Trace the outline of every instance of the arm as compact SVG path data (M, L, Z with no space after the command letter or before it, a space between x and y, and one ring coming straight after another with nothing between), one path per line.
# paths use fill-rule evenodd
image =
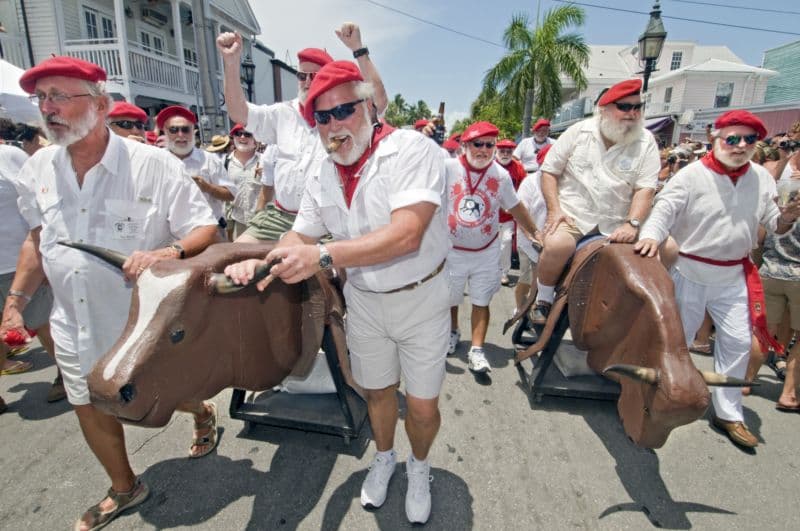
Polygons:
M12 282L10 290L22 293L26 296L7 295L5 302L0 330L0 338L4 338L7 331L16 330L26 336L22 314L29 301L26 297L30 297L34 294L45 278L39 250L39 239L41 227L37 227L29 232L21 247L16 268L16 273Z
M541 191L547 207L547 220L544 229L545 235L554 233L559 224L563 222L571 225L574 221L561 210L558 195L558 177L548 172L543 171L541 178Z
M180 259L180 251L173 247L166 247L147 251L134 251L123 264L122 269L125 279L130 280L134 279L146 269L157 262L168 259ZM218 241L218 225L203 225L195 228L184 237L174 242L184 249L184 253L187 258L200 253L209 245Z
M542 238L539 230L522 201L521 201L516 205L508 210L515 220L520 226L523 231L527 235L529 239L538 241Z
M274 193L274 187L265 185L262 184L257 201L256 206L256 211L260 211L264 209L267 204L272 200Z
M377 69L368 54L358 57L356 60L361 71L366 81L372 83L375 91L373 98L379 116L383 115L388 105L388 97L386 93L384 85ZM345 22L340 29L335 31L340 40L353 52L363 47L359 26L351 22Z
M200 176L192 176L192 178L201 191L217 199L224 201L232 201L234 198L234 194L227 188L225 186L213 184L207 181Z
M635 191L632 199L631 206L628 213L628 220L635 219L641 222L646 219L650 211L655 191L653 188L643 188ZM640 228L635 227L626 221L616 229L609 237L610 242L631 243L635 241Z
M230 119L246 126L248 114L247 102L241 84L240 70L242 49L242 36L238 33L225 32L219 35L216 41L217 47L221 54L223 63L224 96Z

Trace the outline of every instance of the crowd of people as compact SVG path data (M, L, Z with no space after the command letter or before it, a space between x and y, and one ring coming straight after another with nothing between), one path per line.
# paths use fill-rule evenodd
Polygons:
M361 505L376 508L383 504L398 460L394 447L400 381L404 383L407 411L404 421L411 448L407 461L406 516L411 523L427 522L431 509L429 453L441 424L438 401L448 357L461 347L458 312L467 285L471 306L468 368L477 374L491 370L483 349L490 320L490 299L509 282L512 243L515 239L521 262L514 296L518 308L536 296L529 320L536 327L547 322L559 280L576 247L589 237L632 246L644 256L659 255L672 274L687 346L702 343L703 328L716 327L713 355L718 373L752 380L764 353L781 353L800 324L800 197L789 185L800 177L796 144L800 139L800 124L768 141L762 120L747 111L724 112L707 131L708 144L684 145L661 151L644 125L641 80L625 80L600 96L595 115L574 125L553 140L547 119L536 120L529 137L515 144L489 122L476 122L438 146L432 139L435 124L419 122L413 129L397 129L381 119L389 100L356 24L346 23L336 32L355 60L335 60L324 49L306 48L298 53L298 98L269 105L247 103L240 82L242 36L232 33L219 34L216 44L223 61L225 102L234 125L203 148L196 144L197 116L184 106L172 105L159 112L150 131L148 113L128 102L113 102L105 90L106 72L98 66L72 57L51 57L25 72L19 83L39 105L44 128L24 127L6 135L22 147L0 146L0 208L10 224L2 237L13 252L0 260L0 293L4 308L0 335L13 346L25 342L35 332L60 369L48 399L66 396L75 411L87 444L112 481L108 495L81 516L74 529L96 529L148 498L149 488L130 468L121 422L92 406L86 375L119 336L126 321L132 285L154 262L190 258L215 242L279 240L264 259L230 264L224 271L235 283L250 283L258 266L273 264L269 276L256 284L261 291L276 279L293 284L332 267L346 269L347 337L352 377L364 390L376 451L361 489ZM741 388L713 389L714 425L738 445L754 448L759 442L743 422ZM217 406L211 401L188 401L179 408L194 417L189 457L203 457L217 448ZM57 242L63 240L90 243L126 254L121 273ZM800 346L791 347L779 411L800 411L797 394ZM763 244L761 275L749 256ZM25 370L18 360L8 360L3 374Z

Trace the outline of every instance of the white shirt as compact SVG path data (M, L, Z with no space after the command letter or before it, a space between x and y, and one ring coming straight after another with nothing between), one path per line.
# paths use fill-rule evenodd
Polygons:
M17 205L18 194L14 185L17 175L27 159L26 153L19 148L0 144L0 219L2 219L2 229L0 233L0 274L15 272L20 248L29 231L29 227L20 214Z
M774 200L775 194L774 180L767 170L756 164L750 164L750 170L739 178L735 186L728 176L718 174L705 167L701 161L695 161L679 171L664 187L655 198L655 204L649 217L642 227L640 239L651 238L661 243L669 234L677 241L681 252L715 260L736 260L745 257L757 244L758 225L762 224L770 232L774 232L780 212ZM742 268L710 265L679 256L676 266L687 279L706 285L724 285L742 278Z
M537 229L542 230L546 224L547 208L541 190L541 171L538 171L523 180L517 192L520 201L525 207L536 225ZM539 252L534 249L530 241L525 235L520 226L518 224L517 229L517 245L533 262L538 260Z
M211 184L226 187L235 197L237 193L237 187L229 177L224 165L224 160L216 155L200 149L194 148L188 157L181 159L185 170L189 177L199 176ZM224 216L225 210L225 202L208 194L203 194L211 207L214 216L218 220Z
M434 271L445 259L450 247L442 205L446 202L443 160L437 145L415 131L396 130L381 141L364 167L349 209L346 205L341 180L332 161L329 157L310 175L300 209L292 230L317 239L330 232L335 240L355 239L389 224L394 210L423 202L432 203L438 207L425 231L419 251L376 265L347 268L347 281L360 290L383 292L392 290L422 279Z
M598 129L597 118L593 117L573 125L564 132L549 151L542 166L542 171L558 176L558 196L562 210L575 220L578 229L585 234L597 227L602 234L608 235L625 222L628 216L634 192L639 189L656 188L660 166L659 152L654 138L651 132L643 128L639 140L625 145L614 145L607 150Z
M316 127L311 128L299 112L299 99L267 105L248 104L247 126L257 140L269 144L276 144L274 180L274 202L279 208L293 213L299 210L308 174L326 155Z
M265 186L274 187L275 177L275 167L277 163L277 148L274 144L266 147L261 157L260 162L262 169L261 184Z
M57 347L78 353L83 373L87 374L96 360L110 348L122 332L129 310L132 286L125 283L119 270L81 251L58 245L57 241L68 240L96 245L128 254L136 250L149 250L165 246L200 226L217 225L207 202L193 181L183 174L181 162L167 151L123 138L111 133L108 147L100 162L85 174L83 186L79 187L67 149L56 145L41 149L24 164L17 181L19 210L31 228L41 227L40 249L44 271L53 290L54 300L50 323Z
M513 155L518 158L525 168L528 173L539 170L539 165L537 161L537 154L541 149L547 145L555 143L555 139L548 137L541 143L536 142L533 136L522 139L514 150Z
M481 180L479 173L471 172L468 180L466 170L459 159L447 159L445 163L448 190L447 219L451 240L454 246L466 250L481 250L491 244L498 234L499 226L499 209L511 210L519 202L509 173L494 160ZM474 189L470 190L470 181Z
M254 213L261 187L261 177L255 174L260 165L260 154L254 151L249 159L243 165L233 153L229 157L227 170L229 178L234 184L237 190L232 203L231 218L240 224L247 224Z

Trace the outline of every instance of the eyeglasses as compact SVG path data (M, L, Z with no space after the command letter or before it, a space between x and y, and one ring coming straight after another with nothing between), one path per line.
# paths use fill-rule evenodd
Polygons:
M237 131L234 135L235 137L239 137L252 138L253 136L253 134L249 132L243 131Z
M307 72L297 71L296 74L298 81L303 82L305 82L307 78L309 81L313 81L314 77L316 76L316 72Z
M630 103L625 103L613 102L617 109L623 112L629 112L633 110L640 111L645 105L644 101L636 104Z
M511 148L498 148L498 152L501 154L513 154L513 149Z
M112 125L119 127L123 129L128 130L135 128L141 130L145 130L145 125L142 121L122 120L117 121L113 121L109 122L111 126Z
M339 105L329 110L315 111L314 116L315 121L320 124L329 124L331 117L333 117L338 121L343 121L354 113L356 109L356 105L365 101L364 99L360 99Z
M60 105L69 102L71 99L79 97L91 96L90 93L71 95L56 92L49 94L38 92L27 97L33 104L41 105L48 100L54 104Z
M174 135L179 133L188 134L193 131L193 126L171 126L166 129L169 133Z
M477 149L480 149L485 147L490 149L495 147L495 143L493 142L486 142L474 141L469 143Z
M753 134L751 135L730 135L724 138L724 142L729 146L738 146L743 139L747 145L751 145L758 141L758 134Z

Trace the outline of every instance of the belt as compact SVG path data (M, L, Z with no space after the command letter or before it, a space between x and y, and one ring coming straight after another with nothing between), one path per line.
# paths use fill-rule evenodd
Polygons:
M282 205L281 205L277 199L273 199L273 204L280 210L287 213L295 215L298 214L298 211L295 211L288 209Z
M491 240L485 245L479 248L469 248L453 245L453 249L461 251L476 252L482 251L486 249L492 245L499 235L498 231Z
M399 288L387 291L382 293L388 294L395 293L402 291L412 290L424 283L433 278L437 275L444 269L445 261L443 261L435 270L420 280L413 282Z

